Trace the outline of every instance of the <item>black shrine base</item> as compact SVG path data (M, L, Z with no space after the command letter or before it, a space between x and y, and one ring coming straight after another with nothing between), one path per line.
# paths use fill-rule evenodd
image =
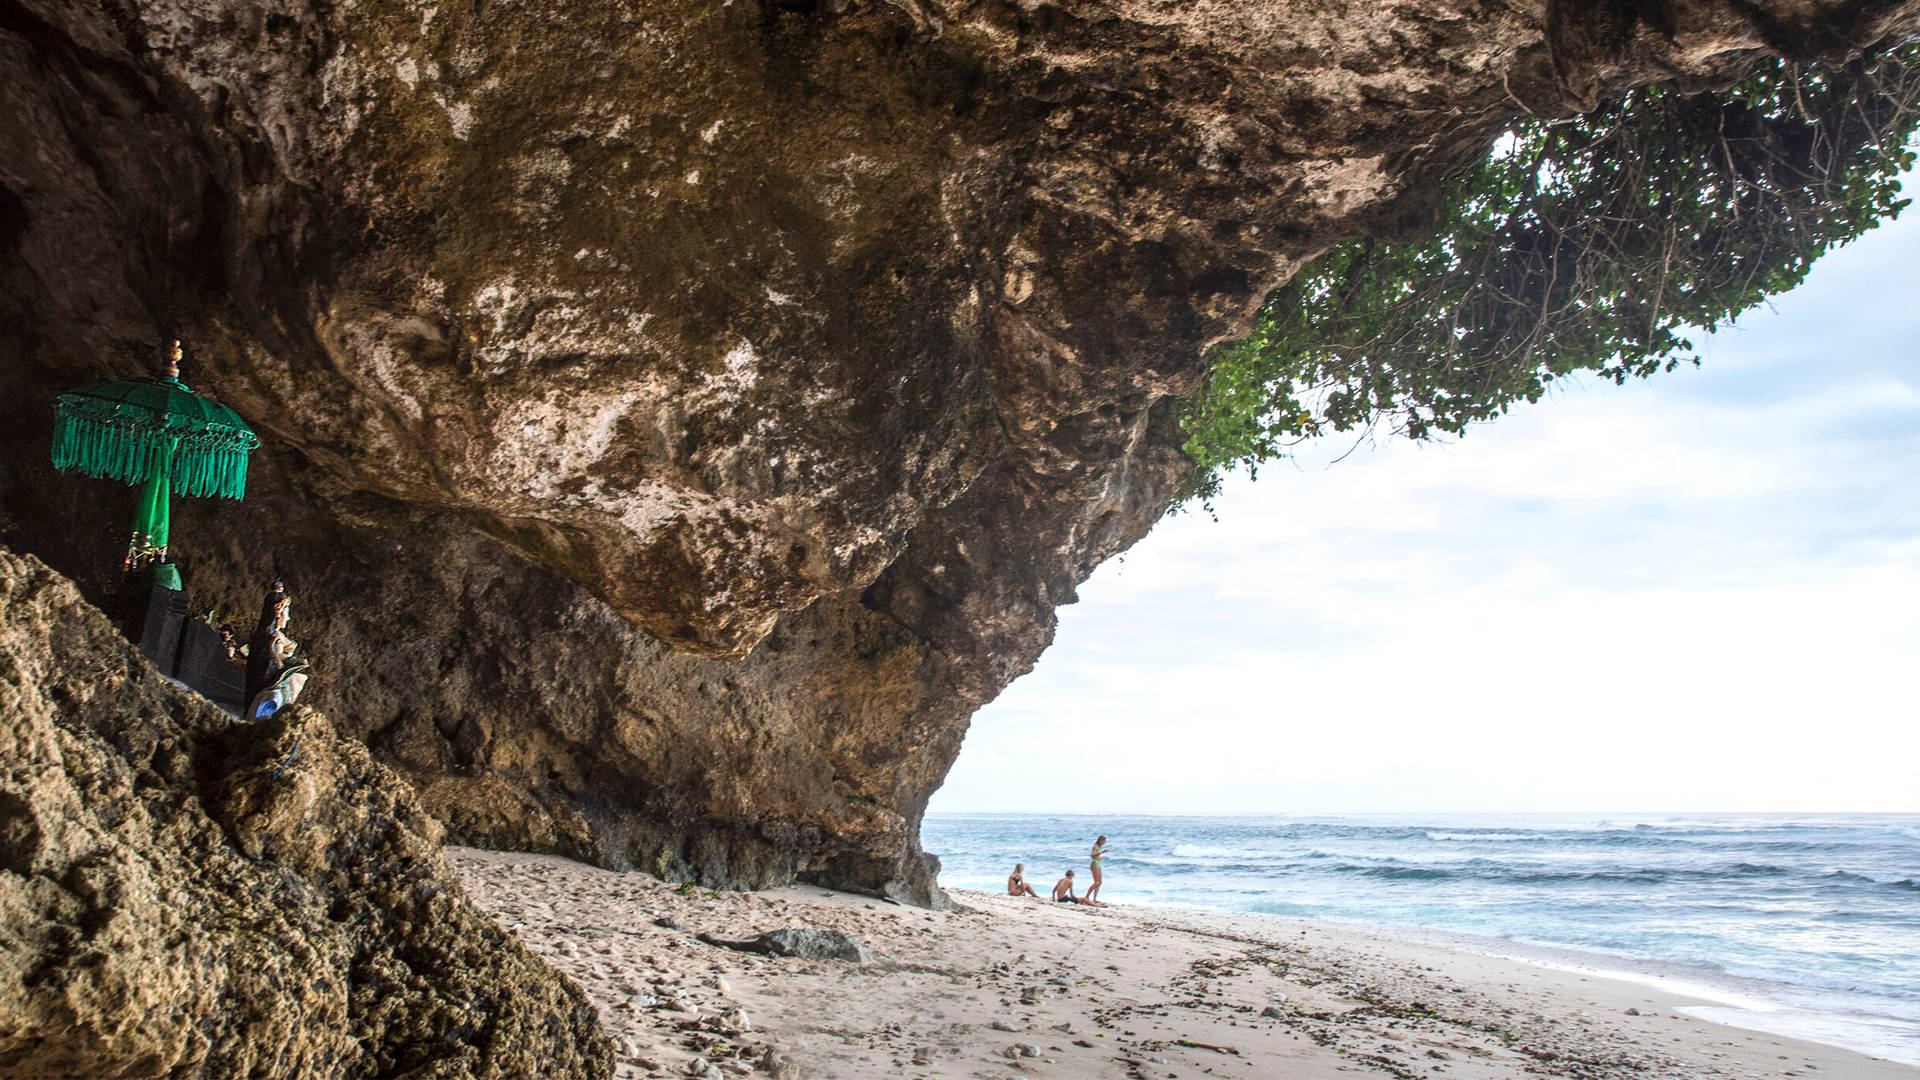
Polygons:
M150 594L138 641L139 648L162 673L182 683L237 716L244 710L244 668L230 660L220 634L208 624L189 615L185 592L151 585Z

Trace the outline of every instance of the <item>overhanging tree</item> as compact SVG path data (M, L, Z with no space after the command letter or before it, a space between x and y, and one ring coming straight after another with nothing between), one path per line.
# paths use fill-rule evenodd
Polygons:
M1252 335L1215 353L1208 380L1184 413L1185 449L1197 466L1188 497L1209 498L1231 467L1256 468L1310 435L1382 428L1417 440L1459 433L1521 401L1537 401L1556 378L1584 370L1619 382L1699 361L1689 331L1717 329L1767 297L1798 285L1817 258L1903 209L1899 175L1915 161L1912 143L1920 102L1920 45L1907 44L1876 58L1827 69L1771 60L1730 90L1701 93L1649 86L1579 118L1518 123L1479 165L1450 180L1436 234L1424 242L1394 245L1364 238L1334 248L1267 299Z

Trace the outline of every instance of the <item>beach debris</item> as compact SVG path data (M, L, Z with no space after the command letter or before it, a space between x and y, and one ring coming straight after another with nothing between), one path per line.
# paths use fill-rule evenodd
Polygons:
M1240 1052L1236 1048L1229 1046L1204 1043L1193 1040L1182 1038L1180 1039L1172 1040L1172 1045L1193 1049L1200 1049L1212 1051L1218 1053L1238 1056Z
M989 1025L991 1029L1004 1032L1016 1032L1020 1029L1004 1020L999 1019L995 1019Z
M759 1065L760 1070L777 1080L798 1080L800 1073L798 1066L789 1058L770 1046L761 1057Z
M841 931L800 928L789 928L763 933L752 939L726 939L703 933L698 939L707 944L741 951L775 956L808 959L831 959L857 963L871 962L872 956L862 943Z

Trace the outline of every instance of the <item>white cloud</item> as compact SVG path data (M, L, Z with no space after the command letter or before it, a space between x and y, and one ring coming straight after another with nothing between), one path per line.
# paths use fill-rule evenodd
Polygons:
M1217 524L1198 514L1171 520L1086 584L1039 667L980 713L936 809L1337 813L1422 810L1920 810L1920 713L1913 687L1920 628L1920 313L1912 304L1920 221L1909 218L1829 257L1801 290L1710 340L1706 365L1635 385L1575 384L1445 447L1382 442L1327 465L1347 444L1228 487Z

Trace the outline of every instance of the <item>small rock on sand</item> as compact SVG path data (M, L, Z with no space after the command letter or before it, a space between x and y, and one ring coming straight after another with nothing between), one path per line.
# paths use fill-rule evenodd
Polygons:
M804 928L790 928L763 933L754 938L742 940L723 939L703 933L699 939L709 944L747 952L806 959L832 959L858 963L868 963L872 958L865 945L841 931Z

